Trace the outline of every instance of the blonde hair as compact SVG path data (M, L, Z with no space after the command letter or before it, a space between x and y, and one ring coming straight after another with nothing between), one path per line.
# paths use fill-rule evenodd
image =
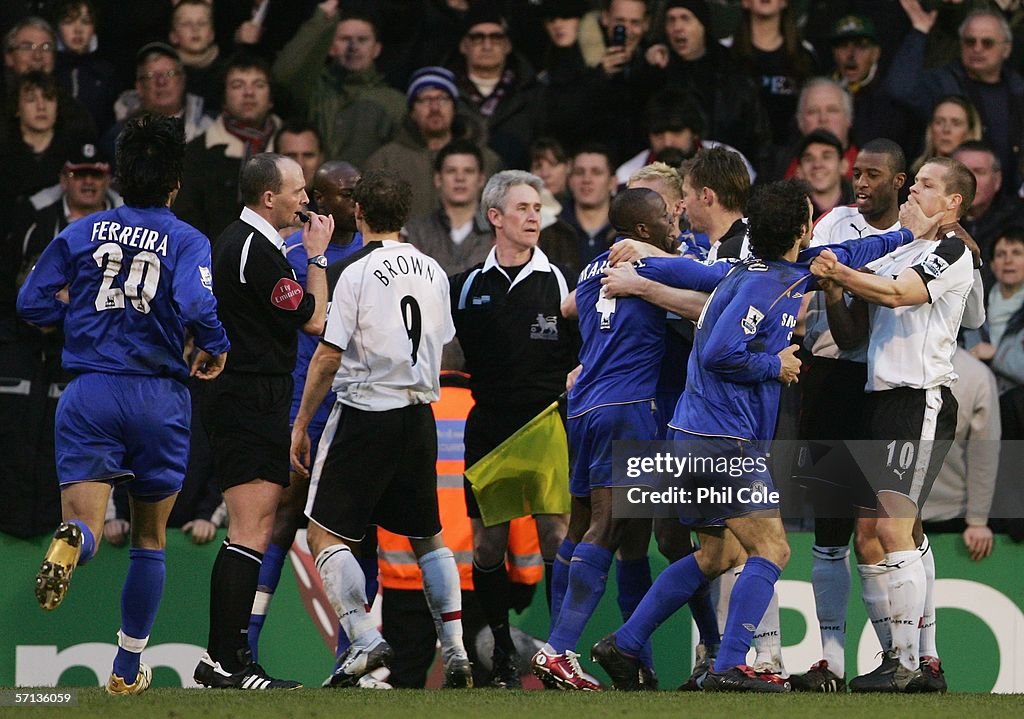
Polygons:
M676 169L663 162L654 162L637 170L628 178L627 187L632 187L635 182L648 180L652 181L656 180L661 181L669 192L678 198L682 198L682 176Z
M928 159L937 155L932 134L932 123L936 109L943 104L953 104L964 110L967 118L967 131L963 141L980 140L982 135L982 125L979 113L972 103L964 97L957 95L950 95L939 100L935 105L926 128L924 147L922 152L914 161L911 166L911 177L915 176Z

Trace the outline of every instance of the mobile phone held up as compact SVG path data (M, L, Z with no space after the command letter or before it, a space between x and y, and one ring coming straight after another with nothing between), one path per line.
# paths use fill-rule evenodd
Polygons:
M610 42L610 46L617 47L624 47L626 44L626 26L618 24L613 27Z

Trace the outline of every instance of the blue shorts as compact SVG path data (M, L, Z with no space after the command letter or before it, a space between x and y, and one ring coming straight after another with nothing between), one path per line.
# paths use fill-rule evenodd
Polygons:
M580 416L568 419L568 434L572 464L570 474L570 493L579 498L589 496L593 487L608 487L613 485L613 440L637 440L648 441L657 438L657 412L652 401L641 401L620 405L609 405L596 408Z
M768 468L770 459L755 443L726 437L698 435L669 428L669 437L675 444L672 452L678 457L688 457L692 468L679 476L678 487L686 493L687 501L679 504L679 519L686 524L702 526L723 526L726 519L758 511L778 508L777 491Z
M190 440L191 402L188 387L177 380L165 377L85 373L73 379L62 394L57 407L55 428L57 473L61 487L83 481L129 481L128 489L132 496L154 502L176 494L181 489L188 463Z

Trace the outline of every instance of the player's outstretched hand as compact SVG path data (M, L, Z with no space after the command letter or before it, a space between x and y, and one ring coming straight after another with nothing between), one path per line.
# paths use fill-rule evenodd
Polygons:
M226 365L227 357L226 352L216 356L211 355L204 350L198 349L192 363L190 375L203 380L211 380L216 378L222 372Z
M815 277L829 279L835 279L845 266L840 262L833 251L825 249L812 260L810 267L810 271Z
M943 236L949 236L951 232L956 238L961 240L972 255L973 265L976 269L982 266L981 250L977 243L974 239L958 221L951 224L940 226L939 231L940 238Z
M184 524L180 529L186 533L191 533L191 537L194 544L199 545L210 542L215 536L216 532L216 525L209 521L201 518L196 518Z
M796 355L800 345L792 344L787 347L777 354L782 362L778 380L787 386L798 382L801 365L801 361Z
M130 534L130 524L127 520L119 518L115 518L105 521L103 531L103 538L110 544L114 546L122 546Z
M308 212L308 220L305 224L302 241L308 257L324 254L331 240L335 224L333 215L324 215Z
M985 558L991 554L993 547L993 531L987 526L968 526L963 533L962 537L972 560L977 561Z
M605 276L601 280L604 297L609 299L624 296L635 296L639 295L646 280L637 273L635 268L629 261L612 267L605 268L604 272Z
M304 428L297 426L293 426L291 438L290 455L291 466L294 471L304 478L309 477L309 469L311 461L310 450L311 444L308 432Z
M652 245L645 242L629 239L624 239L617 242L611 247L609 257L609 263L614 266L621 263L634 262L645 257L656 256L672 256L660 251Z
M915 238L931 237L938 226L941 219L941 211L930 216L926 214L912 196L908 201L901 205L899 213L900 224L912 232Z

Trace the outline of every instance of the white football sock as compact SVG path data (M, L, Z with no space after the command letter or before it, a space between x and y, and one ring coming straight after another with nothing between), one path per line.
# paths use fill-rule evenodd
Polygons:
M745 564L727 570L713 581L710 586L711 599L715 608L720 634L724 634L727 620L730 601L731 591L743 569Z
M379 635L379 631L373 619L367 610L367 600L365 592L365 576L359 564L345 544L336 544L326 548L319 553L315 563L327 596L338 617L342 627L352 644L363 646L371 644Z
M934 594L936 572L934 552L925 534L922 544L918 549L925 572L926 580L926 588L924 609L923 613L919 647L919 655L939 658L936 642L936 616Z
M761 669L767 666L772 673L782 676L787 676L782 658L781 629L778 593L777 589L773 594L770 602L752 638L752 644L755 650L754 666Z
M451 656L465 655L463 640L460 582L458 570L452 551L445 546L419 557L418 561L423 577L423 585L425 597L436 627L437 634L441 642L443 658L446 662Z
M828 662L829 669L839 677L845 676L845 641L847 612L851 581L850 573L849 546L833 547L822 547L815 544L812 548L812 584L822 646L822 658Z
M887 573L892 641L892 645L904 667L911 670L917 670L919 666L918 646L920 635L920 622L923 615L927 580L920 552L916 549L911 550L886 553L886 564L889 569Z
M888 651L892 645L892 640L890 622L890 609L888 591L887 569L884 563L879 564L858 564L858 572L860 577L862 598L866 611L883 651Z

